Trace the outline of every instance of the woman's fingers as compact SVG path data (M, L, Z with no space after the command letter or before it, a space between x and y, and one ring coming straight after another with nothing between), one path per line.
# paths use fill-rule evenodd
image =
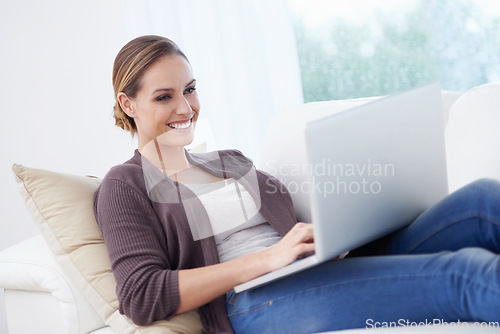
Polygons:
M285 266L293 262L302 254L313 252L315 248L312 225L304 223L297 223L277 244L270 248L266 254L267 263L269 264L270 270L275 270Z
M311 252L315 251L315 244L313 243L303 243L297 246L297 248L298 253L297 257L300 255Z
M313 242L314 239L313 234L313 229L312 224L302 223L299 222L291 229L287 235L288 236L296 243L309 242Z

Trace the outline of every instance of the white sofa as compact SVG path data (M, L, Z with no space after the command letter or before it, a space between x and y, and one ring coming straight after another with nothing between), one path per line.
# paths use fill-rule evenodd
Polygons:
M106 325L94 306L85 298L80 285L69 279L67 273L56 260L44 237L40 235L24 241L0 252L0 288L5 289L5 297L7 321L10 334L21 334L32 333L43 334L118 333ZM450 191L480 177L492 177L500 180L500 155L492 153L500 152L500 131L496 130L500 122L500 84L489 84L474 88L464 93L443 92L444 119L447 125L446 140ZM439 326L430 326L366 329L342 331L348 333L368 333L372 331L379 333L411 332L416 333L500 333L499 324L469 324L451 324ZM305 112L323 112L327 109L335 112L373 100L374 98L314 103L296 109ZM157 332L169 333L173 331L166 330Z
M67 277L56 262L45 242L41 236L35 236L3 251L0 255L0 273L9 275L0 279L1 285L5 290L5 299L9 334L91 334L119 334L105 324L102 319L89 304L74 285ZM367 329L339 331L335 333L357 334L368 333L390 334L399 333L430 333L451 334L484 333L500 333L500 328L494 325L484 324L463 324L459 326L452 325Z

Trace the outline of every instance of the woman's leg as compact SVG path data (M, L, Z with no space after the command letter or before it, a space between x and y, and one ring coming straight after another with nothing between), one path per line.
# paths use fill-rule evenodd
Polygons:
M445 250L453 251L466 247L480 247L490 250L495 253L500 253L500 182L489 179L480 179L456 191L422 214L412 223L402 230L360 248L352 252L351 257L360 256L394 254L414 254L433 253Z
M500 183L492 180L479 180L457 191L424 213L405 229L353 252L352 256L383 254L421 254L461 250L456 252L442 252L437 254L352 258L332 262L251 291L228 296L228 314L237 333L253 333L280 332L299 333L361 327L373 327L380 323L406 325L410 322L489 321L500 321L500 259L495 253L500 253Z
M469 248L454 252L443 252L434 254L364 257L332 261L259 288L238 294L229 293L227 297L228 314L236 333L309 333L350 328L371 328L384 325L408 325L420 322L492 321L500 321L500 257L482 248Z

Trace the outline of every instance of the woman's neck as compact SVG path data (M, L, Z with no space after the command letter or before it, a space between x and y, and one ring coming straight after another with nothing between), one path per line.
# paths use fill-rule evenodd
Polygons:
M155 139L139 148L139 152L148 160L168 176L174 175L189 168L190 164L185 154L184 147L175 147L163 145Z

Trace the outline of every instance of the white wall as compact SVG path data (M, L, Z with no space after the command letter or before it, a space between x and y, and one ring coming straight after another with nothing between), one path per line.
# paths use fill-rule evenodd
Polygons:
M0 8L0 111L2 116L0 138L0 250L38 232L25 209L15 184L10 168L13 163L58 171L103 176L110 166L120 163L129 157L134 147L132 139L113 125L111 114L113 103L111 76L112 63L117 52L129 39L121 11L119 1L1 1ZM0 302L0 333L6 333L3 300L3 293Z
M2 215L0 222L0 250L37 232L27 214L16 187L10 168L13 163L59 171L103 176L110 166L122 161L131 155L134 144L130 136L113 126L111 115L113 103L113 93L111 83L111 72L114 56L128 39L123 20L116 19L121 13L114 8L120 8L119 1L4 1L0 10L0 74L0 96L3 124L0 134L1 151L0 170L0 211ZM110 17L115 17L111 25Z

